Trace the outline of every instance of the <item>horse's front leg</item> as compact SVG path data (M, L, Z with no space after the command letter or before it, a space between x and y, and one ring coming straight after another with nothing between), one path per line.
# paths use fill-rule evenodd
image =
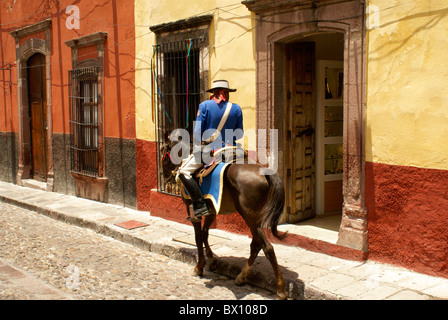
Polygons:
M192 218L191 221L194 228L195 236L195 242L197 247L198 255L198 259L196 267L194 269L194 274L197 276L202 276L203 274L203 270L206 263L204 255L203 247L202 224L202 218L194 219L193 217L192 208L190 208L190 203L184 199L183 200L186 206L187 216L191 218Z
M206 262L205 259L203 247L203 240L202 233L201 220L197 221L192 221L195 233L195 240L198 252L198 259L197 264L194 270L195 275L200 276L204 275L203 274L203 270Z
M210 214L212 215L205 216L204 227L203 225L202 232L202 239L205 246L206 251L206 255L209 261L209 269L211 270L215 270L217 266L217 262L211 249L208 241L209 233L209 229L214 220L215 220L216 216L215 214Z

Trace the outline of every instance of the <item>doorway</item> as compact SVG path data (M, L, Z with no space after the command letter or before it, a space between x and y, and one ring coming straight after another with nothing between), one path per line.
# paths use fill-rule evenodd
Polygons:
M284 177L286 188L286 198L287 224L281 227L289 232L336 243L341 222L343 205L343 151L343 132L344 114L343 101L344 75L343 71L344 49L344 35L340 33L320 33L305 37L296 42L285 44L284 49L284 102L284 134L285 140L284 155Z
M47 105L45 79L45 56L39 53L36 53L29 58L27 62L27 72L28 94L29 112L30 134L30 152L31 168L30 177L36 180L45 182L47 178L47 113L46 115Z

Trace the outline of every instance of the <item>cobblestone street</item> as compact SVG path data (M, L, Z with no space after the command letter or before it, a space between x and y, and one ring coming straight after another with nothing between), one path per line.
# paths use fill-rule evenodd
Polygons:
M19 299L23 300L34 299L96 299L171 299L225 299L229 300L240 299L276 299L275 295L267 291L248 285L239 287L234 284L232 279L206 271L203 278L192 276L193 266L155 253L144 251L135 247L98 234L93 231L64 223L33 212L0 202L0 299L5 300ZM51 291L60 293L52 296L47 293Z

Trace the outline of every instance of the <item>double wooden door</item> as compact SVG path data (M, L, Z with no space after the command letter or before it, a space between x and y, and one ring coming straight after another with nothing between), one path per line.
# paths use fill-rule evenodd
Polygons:
M315 125L316 121L315 116L316 111L315 104L315 44L311 42L301 42L288 45L285 49L285 95L285 135L286 139L285 148L285 170L287 219L289 223L293 223L314 217L315 213Z
M47 156L46 152L47 148L47 134L46 111L47 107L45 79L45 56L41 54L35 54L30 57L27 63L28 72L27 73L29 109L31 152L31 170L32 178L37 180L46 181L47 175Z

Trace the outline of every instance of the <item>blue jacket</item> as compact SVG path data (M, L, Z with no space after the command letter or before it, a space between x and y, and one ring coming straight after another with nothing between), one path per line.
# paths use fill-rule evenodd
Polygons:
M194 132L194 138L196 142L206 140L211 136L218 126L225 111L227 105L227 101L222 101L218 104L213 100L208 100L201 103L199 106ZM225 146L226 144L235 146L237 140L243 137L243 118L241 108L238 104L233 104L227 120L221 131L221 140L218 138L213 144L213 148L219 148ZM226 130L231 129L231 131L226 134Z

